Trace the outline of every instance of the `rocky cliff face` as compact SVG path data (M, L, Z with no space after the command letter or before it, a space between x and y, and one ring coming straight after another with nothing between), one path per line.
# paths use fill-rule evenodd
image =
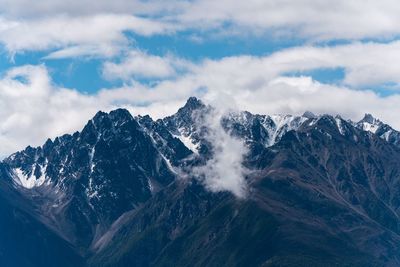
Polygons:
M10 174L17 188L25 193L51 222L56 229L61 232L73 243L83 247L87 247L124 213L137 207L146 201L158 190L174 180L174 175L163 155L157 148L143 127L125 110L116 110L108 114L100 112L85 126L83 130L72 135L65 135L52 141L48 140L43 147L33 148L29 147L23 151L15 153L4 161L11 170Z
M203 166L222 151L217 150L215 140L210 140L210 127L205 120L214 109L195 98L191 99L174 115L155 121L148 116L132 117L128 111L121 109L106 113L100 112L79 132L47 141L42 147L29 147L5 159L0 170L5 219L4 229L14 229L11 225L26 223L26 231L40 232L27 243L10 243L10 238L0 236L0 264L2 259L1 252L10 259L19 248L28 251L33 246L46 249L52 243L60 258L68 254L71 264L86 266L398 266L400 262L400 165L399 132L369 115L357 123L328 115L316 116L308 111L301 116L281 115L270 116L233 111L224 113L220 119L221 128L232 138L243 143L246 149L242 164L246 170L244 177L248 190L246 198L240 200L228 192L210 192L204 186L204 182L193 169ZM33 262L30 266L52 266L58 262L57 258L42 256L44 261L34 261L27 255L20 259ZM17 209L23 216L11 216ZM16 263L8 262L8 266L21 266Z

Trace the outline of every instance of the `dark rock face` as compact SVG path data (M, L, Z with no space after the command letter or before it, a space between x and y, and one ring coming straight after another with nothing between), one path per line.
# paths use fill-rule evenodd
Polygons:
M33 189L36 198L42 196L50 199L38 205L48 217L52 218L56 228L68 235L70 241L80 246L87 247L93 242L96 235L100 235L113 222L124 213L135 208L150 198L152 194L152 187L163 187L174 180L174 176L163 157L144 130L126 110L117 110L108 114L100 112L87 124L81 132L47 141L43 147L33 148L29 147L24 151L16 153L4 161L12 168L20 169L28 177L32 176L37 179L45 173L46 179L42 186Z
M327 115L317 116L308 111L302 116L273 116L257 115L246 112L228 112L221 119L221 127L233 137L243 141L248 150L242 163L248 170L246 181L250 188L247 199L238 199L228 192L213 193L206 190L190 171L214 156L213 145L207 137L208 126L205 120L213 108L192 97L176 114L156 121L147 116L132 117L128 111L121 109L106 113L100 112L79 132L47 141L42 147L35 148L29 147L8 157L0 166L0 193L1 229L6 229L0 235L0 264L6 266L230 266L400 266L400 133L368 114L362 121L355 123Z
M32 205L24 199L22 195L15 191L7 181L0 180L0 244L0 266L17 267L26 266L28 267L47 266L78 267L84 265L84 261L74 248L66 241L52 230L47 227L45 221L42 220L40 214L36 213Z
M190 156L193 152L188 149L179 139L171 134L165 124L162 120L153 121L148 115L143 117L138 117L138 122L145 128L147 132L151 137L157 149L170 161L172 165L177 166L181 164L183 160Z
M382 122L378 119L374 118L371 114L365 114L364 118L360 121L354 125L360 129L369 131L373 133L381 138L398 147L400 147L400 132L399 132L395 130L390 126Z

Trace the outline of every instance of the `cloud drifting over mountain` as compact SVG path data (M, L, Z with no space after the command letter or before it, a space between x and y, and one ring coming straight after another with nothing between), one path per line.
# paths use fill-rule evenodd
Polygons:
M400 32L399 5L394 1L336 1L333 7L320 0L282 1L262 1L254 0L244 3L233 1L131 1L121 0L111 1L43 1L32 6L26 0L0 0L0 41L2 52L15 62L1 69L0 88L0 133L1 155L6 155L29 144L38 145L48 138L79 129L98 109L107 110L117 107L126 107L134 113L148 113L157 118L173 113L190 95L198 96L207 101L220 94L234 100L239 108L262 114L285 113L301 114L307 109L317 113L330 113L357 120L367 111L400 129L397 117L400 105L399 86L400 69L398 65L400 44L396 37ZM212 39L237 38L250 39L263 36L264 40L282 40L282 45L260 54L218 54L212 57L196 55L191 58L180 56L173 49L167 50L159 36L169 36L174 44L188 39L206 42ZM98 74L97 79L116 83L89 94L61 84L54 73L55 62L89 62L94 58L100 62L94 71ZM312 72L321 70L340 71L343 77L336 77L335 81L321 81L314 78ZM28 57L38 57L37 64L29 64ZM140 42L152 42L148 49L140 47ZM286 44L289 39L295 43Z
M352 90L344 86L327 85L315 81L308 77L296 77L274 76L268 79L264 72L264 68L259 68L259 59L252 60L246 57L205 63L196 67L194 71L175 79L162 81L151 87L137 83L118 88L102 90L92 96L70 89L55 86L45 66L25 66L12 69L0 80L0 100L2 108L0 114L0 135L2 147L1 155L5 155L30 144L39 145L48 137L52 137L77 130L98 110L109 110L120 106L128 108L134 114L149 114L157 118L173 113L192 95L196 95L207 101L214 99L216 94L223 94L235 100L238 108L264 114L285 113L300 114L309 109L317 113L338 113L344 117L358 120L366 111L374 113L378 117L400 129L397 117L400 105L400 97L396 95L381 97L371 91ZM227 61L238 61L234 64L226 64ZM243 61L248 62L244 66Z
M199 127L205 127L207 131L205 139L211 143L213 152L213 157L207 161L205 165L196 167L191 170L195 175L203 179L202 181L208 189L214 192L225 191L232 192L237 198L245 198L248 192L248 186L246 182L245 176L249 171L243 166L242 162L248 151L243 141L236 138L224 129L223 125L221 124L223 117L228 116L230 111L236 106L233 99L225 95L220 94L212 96L210 100L212 108L204 118L195 118Z

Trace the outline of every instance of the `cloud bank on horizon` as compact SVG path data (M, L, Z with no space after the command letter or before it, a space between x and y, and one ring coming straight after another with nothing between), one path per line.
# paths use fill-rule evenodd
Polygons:
M400 123L396 115L400 112L400 67L398 63L400 59L400 5L395 1L349 1L339 0L329 4L321 0L284 1L280 0L252 0L241 3L232 0L212 1L151 1L129 0L100 1L88 0L72 1L46 0L33 4L26 0L0 0L0 122L0 155L5 156L28 145L39 145L49 138L80 129L96 111L124 107L136 114L149 114L157 118L173 113L192 95L211 101L218 96L225 95L237 103L238 108L264 114L283 113L300 114L307 110L317 113L339 114L346 118L358 120L366 113L371 113L400 130Z

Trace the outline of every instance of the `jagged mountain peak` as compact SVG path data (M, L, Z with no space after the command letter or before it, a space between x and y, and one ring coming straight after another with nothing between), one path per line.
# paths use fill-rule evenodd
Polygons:
M189 97L185 104L183 108L188 109L197 109L205 106L205 105L199 98L192 96L193 97Z
M363 119L360 120L359 123L363 123L366 122L364 123L375 124L380 124L382 123L379 119L375 118L372 114L368 113L366 113L363 118Z
M305 117L311 119L317 118L317 114L316 116L313 112L309 111L305 111L302 116L303 117Z
M62 223L58 222L52 227L59 229L65 228L69 241L80 246L88 246L102 228L106 227L125 212L133 209L151 197L153 193L174 180L174 174L162 151L158 149L153 139L131 114L126 109L118 109L108 113L98 112L86 125L81 132L56 138L52 141L48 139L42 147L28 148L9 157L5 161L10 168L10 174L18 190L29 191L28 195L33 194L52 199L53 203L42 205L36 208L46 210L50 217L58 216L64 218ZM174 147L168 152L173 153ZM99 229L92 227L99 225Z
M54 141L48 140L43 147L34 148L28 147L22 152L12 156L8 160L21 169L17 169L17 175L21 180L24 176L26 181L31 181L28 187L44 185L43 174L47 174L47 162L54 158L54 149L68 150L74 146L78 146L82 157L81 161L94 165L93 161L96 157L97 144L107 143L113 140L115 136L127 140L138 134L162 153L163 157L173 165L179 165L181 160L190 155L190 151L196 153L208 153L211 145L204 136L203 127L199 127L193 114L197 112L206 113L201 110L208 107L196 97L190 97L186 103L175 115L154 122L149 115L133 117L127 109L117 109L108 113L100 111L88 123L82 131L56 138ZM342 135L353 134L352 125L362 130L372 132L381 138L395 145L400 145L400 134L389 126L382 123L368 114L358 123L349 123L338 116L334 117L326 114L317 116L307 110L302 116L286 115L258 115L245 111L231 112L223 118L227 130L248 142L256 142L266 147L274 146L288 131L297 131L304 128L316 127L323 131L336 128ZM62 156L66 162L72 161L73 157L67 153ZM60 164L55 170L59 171L66 171ZM371 126L369 122L379 122L379 125ZM132 135L133 131L138 133ZM75 144L79 141L79 145Z
M186 102L184 106L178 109L178 110L174 116L187 117L188 120L188 117L192 116L194 112L204 109L206 106L201 100L195 97L190 97Z
M9 187L23 196L57 233L69 242L89 253L94 267L110 260L107 266L118 266L119 255L131 255L129 262L136 262L138 266L148 266L162 258L163 251L177 251L181 240L193 244L194 248L186 253L189 260L194 253L204 259L216 248L207 244L217 244L225 249L230 240L246 239L245 246L263 247L274 242L270 237L295 236L305 228L304 242L318 248L324 240L309 239L317 234L330 237L331 233L341 233L338 238L345 246L350 239L355 244L364 244L376 239L380 246L385 243L363 231L385 231L385 227L398 234L398 174L399 150L393 147L400 134L384 123L373 133L366 134L362 124L344 120L340 116L318 115L306 112L302 115L262 115L232 110L221 118L221 124L228 133L242 140L248 151L241 162L247 169L245 180L251 188L251 198L238 202L228 193L214 194L203 187L194 170L213 157L212 141L208 142L206 131L209 125L198 124L199 115L205 117L212 108L193 96L175 115L154 121L149 115L132 117L127 109L119 109L108 112L99 112L90 120L82 131L49 140L41 147L30 147L11 156L0 165L0 175L22 179L22 186L9 183ZM296 239L291 249L303 249L302 240ZM371 246L367 253L383 254ZM233 234L240 232L241 236L226 237L224 233ZM368 227L359 231L352 231L361 225ZM180 266L192 265L185 259ZM364 124L377 121L366 118ZM171 260L157 266L171 265ZM271 258L265 257L256 266ZM216 224L207 221L211 217ZM201 256L198 251L207 251ZM223 168L232 168L229 164ZM361 245L356 249L365 249Z
M364 131L373 133L375 135L398 147L400 147L400 132L399 132L391 127L390 125L386 124L380 120L371 115L372 114L366 113L363 119L356 123L353 123L354 126Z
M120 108L113 110L108 113L101 111L97 112L93 119L88 123L92 122L93 123L95 127L102 127L119 126L129 121L133 121L134 119L130 112L126 109Z
M118 108L118 109L113 110L109 112L109 115L111 119L116 120L129 120L133 119L133 117L130 112L126 109L122 108Z
M382 125L383 127L384 123L379 120L369 113L366 113L363 118L358 122L355 125L359 128L365 131L371 132L375 134Z
M366 131L373 132L371 133L376 133L379 128L385 124L379 120L369 113L366 113L362 119L357 123L358 127Z

